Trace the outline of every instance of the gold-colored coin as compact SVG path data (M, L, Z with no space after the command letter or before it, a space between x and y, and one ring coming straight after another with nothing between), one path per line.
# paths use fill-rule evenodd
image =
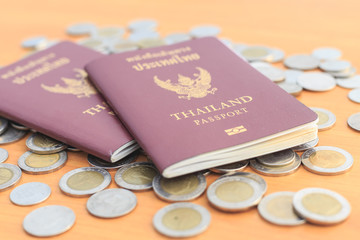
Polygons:
M260 46L252 46L244 48L241 52L241 55L247 59L249 61L257 61L266 60L270 58L271 56L271 51L269 48Z
M317 122L318 130L321 131L326 130L330 128L335 124L336 120L336 116L331 112L325 109L321 108L312 108L314 107L310 108L318 115L319 121Z
M25 162L29 167L38 168L48 167L56 163L60 158L60 154L56 153L55 154L43 155L35 154L31 154L27 157L26 158Z
M200 224L201 220L201 214L197 211L193 209L189 208L178 208L170 211L166 213L163 217L162 221L165 226L171 229L181 231L188 230L193 228Z
M351 154L340 148L324 146L319 146L321 147L316 147L308 150L303 153L302 158L302 162L304 166L308 171L319 174L324 175L336 175L341 174L349 170L353 163L353 159Z
M13 176L13 172L10 170L6 168L2 167L0 169L0 185L5 183L9 181Z
M171 194L176 195L181 195L188 194L192 192L198 187L199 183L199 181L196 175L184 175L186 176L182 176L170 179L163 178L160 180L160 184L162 188L162 189Z
M92 189L98 187L104 180L104 178L101 173L92 171L83 171L85 172L80 172L73 175L67 180L67 185L71 188L75 190L80 190L80 191Z
M254 189L247 183L245 182L233 181L231 182L226 182L222 184L217 187L215 193L218 198L224 201L229 202L237 202L244 201L250 198L254 193Z
M327 194L319 193L310 193L312 194L305 195L302 199L302 203L305 208L310 212L325 216L331 216L339 213L340 212L342 207L340 202L338 200L331 196Z
M11 187L17 183L21 177L22 173L19 167L15 165L6 163L0 163L0 191L3 191Z
M37 154L30 151L28 151L22 155L18 160L18 166L25 172L31 174L44 174L56 171L64 166L67 160L67 152L63 151L56 153L50 154L44 155L46 154Z
M26 145L30 150L31 151L38 154L50 154L59 152L63 150L67 147L64 143L59 142L56 140L37 132L30 135L30 136L26 141Z

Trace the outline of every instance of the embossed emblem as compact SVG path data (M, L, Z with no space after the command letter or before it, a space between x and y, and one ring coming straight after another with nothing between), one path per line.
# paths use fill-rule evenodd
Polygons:
M230 129L224 130L229 136L238 134L244 132L248 131L247 130L242 124L241 126L235 127Z
M169 79L165 81L160 80L157 76L154 76L154 82L159 86L167 90L175 92L179 95L181 95L177 97L181 99L186 99L190 100L192 98L202 98L210 94L214 94L217 88L211 88L211 76L209 72L202 68L196 67L199 72L194 74L195 79L178 74L178 83L172 83Z
M61 79L65 84L65 86L61 86L60 84L56 84L55 86L48 86L44 84L41 84L41 87L47 91L54 93L67 94L71 94L75 95L79 98L85 97L89 97L94 94L98 94L97 93L94 87L88 82L87 78L87 74L84 70L75 68L74 71L76 74L74 79L72 78L68 78L62 77Z

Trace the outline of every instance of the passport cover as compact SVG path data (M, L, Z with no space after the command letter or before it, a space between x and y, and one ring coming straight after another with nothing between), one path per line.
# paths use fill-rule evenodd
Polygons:
M86 63L104 55L92 50L70 42L62 42L48 49L38 52L4 68L0 69L0 115L29 127L65 143L92 154L105 160L112 161L118 160L114 153L124 150L128 155L133 150L135 142L127 131L92 85L87 79L87 74L83 69Z
M215 38L209 37L188 41L172 45L117 54L107 56L89 63L85 66L90 78L100 90L142 148L146 151L161 172L178 162L207 153L212 152L216 155L216 151L223 149L234 150L234 146L241 145L284 132L288 132L300 126L312 123L318 119L316 114L264 76L239 57L231 50Z

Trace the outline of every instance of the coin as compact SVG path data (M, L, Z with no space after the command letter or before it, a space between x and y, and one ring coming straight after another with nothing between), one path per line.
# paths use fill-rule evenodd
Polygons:
M0 192L5 190L11 187L17 183L20 179L22 174L20 168L15 165L6 163L0 163Z
M237 172L235 173L231 173L220 176L216 181L220 179L229 177L238 176L246 177L256 181L260 186L262 190L262 195L266 193L267 189L267 184L265 180L260 176L257 174L249 172Z
M342 54L343 53L339 50L335 48L326 47L322 47L313 50L312 55L320 60L335 60L340 58Z
M4 133L6 130L8 126L8 120L4 118L0 117L0 135Z
M159 33L152 31L140 31L132 33L128 36L128 40L136 43L143 40L150 39L156 39L160 38L160 37Z
M89 164L94 167L97 167L110 170L113 169L117 169L123 166L132 162L139 156L139 152L137 151L136 151L116 162L111 162L105 161L97 157L90 154L87 155L87 159Z
M334 77L339 78L348 78L355 75L356 71L357 70L353 67L349 67L351 68L343 71L337 72L327 72L330 74Z
M54 205L49 205L36 209L31 212L24 218L23 223L23 227L26 232L31 235L38 237L48 237L58 235L67 231L72 227L75 222L75 215L73 211L69 208L64 206Z
M169 237L189 237L197 235L205 231L208 227L210 223L211 219L211 215L207 209L199 205L185 202L179 203L174 203L164 207L158 211L155 215L153 219L153 225L156 230L162 234Z
M360 88L358 88L351 90L348 94L348 98L352 101L358 103L360 103Z
M337 193L326 189L318 188L306 188L299 191L294 195L293 204L294 208L298 215L299 215L308 221L315 224L326 225L334 224L339 223L343 221L350 215L351 207L349 203L344 197Z
M319 65L322 70L329 72L340 72L348 70L351 68L351 63L347 61L343 60L329 60L324 62L323 62Z
M8 151L6 149L0 148L0 163L1 163L7 160L8 158Z
M319 146L321 147L316 147L308 150L303 153L302 158L302 162L305 168L309 171L317 174L324 175L336 175L341 174L347 171L352 167L353 163L353 158L350 153L342 149L336 147L324 146Z
M289 175L295 172L301 164L301 159L295 152L295 161L290 164L280 167L272 167L264 165L260 163L256 160L250 160L250 165L251 167L254 171L267 176L284 176Z
M314 147L318 144L319 138L317 138L313 140L303 144L296 146L292 148L295 151L304 151L306 150Z
M303 89L302 87L297 84L290 83L286 82L282 82L278 83L278 86L284 90L288 93L295 97L300 95Z
M347 122L350 127L355 130L360 131L360 112L358 113L353 114L348 118Z
M127 214L134 210L137 204L137 199L135 195L131 191L124 189L107 189L96 193L89 198L86 205L88 211L93 215L97 217L104 218L114 218L122 216Z
M62 151L62 152L44 155L45 154L39 154L33 153L30 151L26 151L18 160L18 166L25 172L29 174L44 174L53 172L58 170L64 166L67 160L67 155L66 151Z
M87 47L94 50L102 53L107 54L109 53L108 44L107 42L102 39L98 38L88 38L78 41L77 43L85 47Z
M356 88L360 88L360 75L355 75L355 76L348 78L340 78L336 79L336 82L338 86L345 88L352 89Z
M158 38L152 38L148 39L144 39L137 42L138 46L143 49L146 48L156 47L160 46L165 45L165 43L162 39Z
M209 169L212 171L216 173L230 173L243 171L245 169L249 162L248 160L245 160L241 161L224 165Z
M104 40L118 39L122 38L125 32L125 29L120 27L114 26L110 26L106 27L102 27L97 29L97 30L91 33L92 37L106 39Z
M271 62L272 63L279 62L283 60L285 55L284 51L280 49L276 48L271 48L270 51L271 52L269 58L268 56L267 61Z
M327 91L333 89L336 85L335 79L330 75L325 73L315 72L311 72L313 73L303 73L302 75L298 76L298 84L304 88L305 89L312 91Z
M136 162L125 166L119 169L116 173L114 177L116 184L121 187L132 190L144 190L151 189L152 187L153 178L160 173L152 163L144 162Z
M219 39L224 45L230 49L232 49L233 48L233 44L231 40L226 38L219 38Z
M189 33L192 37L197 38L211 36L217 36L221 31L221 30L218 26L210 25L204 25L200 26L197 26L192 28Z
M82 168L78 168L68 172L60 179L59 184L60 189L67 195L77 197L82 197L89 196L106 188L110 184L111 180L111 175L105 170L100 168L92 167L84 167Z
M180 201L189 201L194 199L198 197L205 191L206 187L206 179L204 175L200 173L195 173L182 176L169 179L163 177L159 174L153 178L153 187L154 191L159 198L169 202Z
M146 31L153 30L158 26L158 24L156 20L148 19L138 19L140 20L135 20L129 23L128 28L129 30L133 32L137 31L141 31L148 30Z
M224 211L228 212L232 212L243 211L257 205L261 199L263 194L263 190L257 181L247 177L239 176L235 176L220 178L212 183L208 188L207 193L207 197L212 206Z
M261 200L258 206L258 211L261 216L266 220L271 223L279 225L292 226L300 225L305 223L304 219L300 217L294 212L292 204L293 202L293 198L295 194L294 192L277 192L266 196Z
M47 42L47 38L43 36L36 36L34 37L28 38L22 41L21 46L24 48L35 49L39 46L46 43Z
M249 61L265 61L269 59L271 59L271 49L268 48L263 46L248 46L245 48L240 52L242 56L246 58Z
M185 33L174 33L167 35L164 39L165 43L169 45L185 41L190 40L191 40L191 36L189 34Z
M134 42L127 40L122 39L115 42L110 45L110 52L113 53L119 53L123 52L136 50L139 49L139 46Z
M25 136L27 132L27 131L18 130L10 126L8 126L5 132L0 135L0 144L5 144L14 142L19 140Z
M78 23L68 26L66 30L67 34L76 36L81 35L89 35L95 32L96 32L97 28L95 25L95 24L88 22L84 22L82 23Z
M30 128L27 127L16 122L12 121L11 123L10 121L10 125L14 128L20 130L26 131L30 129Z
M81 150L72 146L67 146L66 150L73 152L80 152Z
M272 167L281 167L290 164L294 162L296 153L291 149L288 149L284 150L276 152L261 156L257 157L257 161L262 164L265 165Z
M293 84L297 84L297 80L298 76L302 75L303 73L303 71L290 69L286 69L288 70L285 70L285 82L288 83Z
M318 116L319 120L317 123L318 129L320 131L326 130L330 128L335 124L336 120L336 116L331 112L325 109L321 108L317 108L311 107L310 109L314 111Z
M275 82L279 82L284 80L285 78L285 76L284 71L269 64L264 62L255 62L251 63L252 68L253 67L261 73L272 81Z
M39 182L30 182L21 185L12 190L10 194L10 198L11 202L17 205L23 206L27 206L34 205L40 203L44 201L49 197L51 193L51 189L47 184Z
M61 151L67 148L67 146L63 143L37 132L32 134L31 134L27 140L26 141L26 145L30 150L31 151L38 154L47 154L56 153Z
M320 62L318 59L312 56L308 55L299 54L297 55L293 55L286 58L284 62L285 66L289 68L300 70L310 70L315 69L319 66Z

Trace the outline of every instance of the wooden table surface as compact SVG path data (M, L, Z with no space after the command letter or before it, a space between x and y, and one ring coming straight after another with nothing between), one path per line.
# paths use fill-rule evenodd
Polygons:
M171 1L111 0L98 1L94 0L80 1L73 0L51 1L42 0L32 1L1 1L0 14L0 65L6 65L22 57L27 52L19 47L22 40L30 36L44 35L51 39L72 39L64 33L67 26L75 22L91 21L100 26L117 25L126 26L128 22L135 19L148 18L156 19L159 23L158 29L162 36L174 32L187 32L193 25L216 24L222 28L220 36L231 39L234 43L259 44L283 49L287 55L298 53L310 53L315 47L332 46L343 50L343 59L350 60L355 68L360 69L360 33L359 29L360 17L360 2L356 0L305 0L297 1L281 0L265 1L257 0L207 1L203 0L185 1L175 0ZM331 91L319 93L304 91L298 99L308 106L328 109L336 115L337 121L333 128L319 133L319 146L336 146L350 152L354 158L353 168L348 173L336 176L321 176L308 172L302 167L293 175L282 177L264 177L268 184L268 194L280 191L296 191L308 187L321 187L335 191L347 198L352 207L351 216L341 224L326 227L309 224L293 227L282 227L271 224L262 219L255 208L245 212L232 214L219 211L210 206L205 195L192 202L204 206L210 211L212 218L209 228L195 239L358 239L360 231L360 164L360 133L348 128L346 121L350 115L360 111L360 104L351 102L347 97L349 90L337 87ZM70 207L76 214L76 224L67 232L53 239L166 239L152 227L152 219L157 210L169 204L158 199L152 191L137 193L138 205L134 211L128 215L114 219L102 219L94 217L87 212L86 205L87 198L75 198L63 195L58 186L59 179L67 172L78 167L88 166L85 153L70 153L65 167L54 173L42 175L30 175L24 173L18 185L29 182L38 181L50 184L52 191L50 198L41 204L29 207L19 207L11 203L9 199L11 189L0 193L0 239L31 239L22 228L22 222L25 216L34 209L47 205L58 204ZM8 150L10 158L5 162L16 164L19 157L27 150L24 139L15 143L0 146ZM219 176L210 174L207 178L208 186ZM117 188L113 181L109 188ZM20 97L14 92L14 97ZM253 171L248 167L246 171Z

